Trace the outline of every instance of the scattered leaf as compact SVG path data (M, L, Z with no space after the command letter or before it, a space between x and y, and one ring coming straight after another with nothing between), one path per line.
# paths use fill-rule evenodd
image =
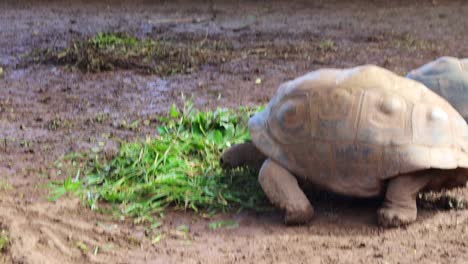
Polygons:
M183 232L183 233L188 234L189 230L189 227L186 225L179 225L176 229Z
M75 245L77 245L75 246L83 252L87 252L88 251L88 247L85 243L81 241L77 241Z
M170 116L173 118L178 118L180 115L180 113L176 105L174 104L172 104L170 111Z
M153 237L152 242L152 244L156 244L163 240L165 236L163 233L160 233L158 234L157 235Z

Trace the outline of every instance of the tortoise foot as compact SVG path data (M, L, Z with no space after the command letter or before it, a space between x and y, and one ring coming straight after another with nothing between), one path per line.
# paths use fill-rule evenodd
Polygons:
M298 225L305 224L311 221L314 215L314 210L312 206L313 205L308 204L303 208L299 210L286 210L285 219L285 223L288 225Z
M407 225L415 221L417 216L417 212L415 209L397 208L382 208L378 210L377 216L378 224L381 226L389 228L390 227L397 227Z
M310 202L299 186L296 178L288 171L273 160L268 159L264 163L259 174L259 182L266 195L272 203L284 211L285 211L285 216L284 220L286 224L291 225L305 224L311 220L314 214L314 209Z

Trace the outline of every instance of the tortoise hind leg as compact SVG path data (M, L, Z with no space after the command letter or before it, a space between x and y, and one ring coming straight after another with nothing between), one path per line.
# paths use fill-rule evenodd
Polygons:
M385 200L382 206L378 211L378 224L385 227L395 227L408 224L415 221L417 217L416 197L419 191L428 185L434 176L426 171L422 171L414 173L405 174L395 177L389 181L386 192Z
M259 175L259 181L262 188L271 202L276 206L285 211L285 224L301 224L309 222L313 215L314 211L312 206L302 190L301 190L295 177L289 172L271 159L267 159L262 166Z
M238 167L246 166L255 169L259 169L267 157L262 153L258 150L252 142L245 142L247 143L237 144L232 146L223 152L221 159L221 165L225 168L230 169Z

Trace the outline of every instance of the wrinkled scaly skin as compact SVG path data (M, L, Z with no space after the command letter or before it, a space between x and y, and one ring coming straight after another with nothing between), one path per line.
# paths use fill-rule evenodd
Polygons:
M263 153L258 150L252 142L245 142L247 143L237 144L224 151L221 158L221 165L227 169L245 166L249 167L253 169L260 169L263 163L267 158Z
M461 59L445 56L447 57L441 57L409 72L406 77L420 82L433 91L443 97L452 104L457 111L468 121L468 58Z
M273 204L285 211L285 223L290 224L305 224L313 218L314 210L298 182L307 181L318 187L348 196L369 197L384 195L385 200L377 214L378 224L387 227L401 226L415 221L417 216L416 195L420 190L433 190L464 185L468 180L468 125L456 110L446 101L418 82L398 76L391 72L373 65L368 65L347 69L325 69L313 72L281 85L265 110L253 116L248 122L253 142L231 147L224 154L230 158L223 160L225 167L234 167L246 164L264 161L259 173L259 181L267 196ZM251 151L250 155L244 154Z

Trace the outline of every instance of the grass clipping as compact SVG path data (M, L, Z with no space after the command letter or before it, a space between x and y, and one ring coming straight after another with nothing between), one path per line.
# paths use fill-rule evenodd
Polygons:
M246 168L229 171L223 170L220 165L220 157L223 150L233 144L244 142L250 137L247 125L249 117L254 113L254 109L241 108L236 111L220 108L214 111L203 112L195 110L189 102L181 112L173 105L168 116L161 119L162 124L158 129L158 137L141 142L123 144L118 155L110 161L101 161L96 157L85 162L85 166L80 169L74 178L70 178L60 184L54 183L52 193L52 201L69 192L80 194L94 210L98 207L100 200L115 205L123 215L139 217L151 216L157 213L162 213L166 207L171 206L180 209L219 211L235 208L260 208L265 205L265 197L257 181L257 173Z

